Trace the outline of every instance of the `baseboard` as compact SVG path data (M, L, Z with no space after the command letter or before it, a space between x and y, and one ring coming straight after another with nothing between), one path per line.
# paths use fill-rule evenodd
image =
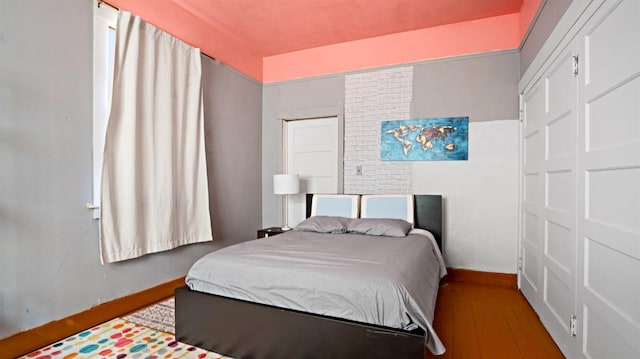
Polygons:
M101 304L84 311L59 320L53 321L38 327L16 334L4 339L0 339L1 357L15 357L21 356L79 332L157 302L173 295L175 289L184 285L186 277L181 277L145 290Z
M487 285L503 287L511 289L517 289L517 274L486 272L463 269L451 268L447 268L448 275L442 280L446 282L460 282L483 285Z

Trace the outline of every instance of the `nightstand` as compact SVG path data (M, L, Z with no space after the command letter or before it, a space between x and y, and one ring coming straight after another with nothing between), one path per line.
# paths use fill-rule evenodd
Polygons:
M257 237L258 239L262 238L266 238L279 234L280 234L285 232L289 230L283 230L282 228L278 227L268 227L270 228L259 229L257 232Z

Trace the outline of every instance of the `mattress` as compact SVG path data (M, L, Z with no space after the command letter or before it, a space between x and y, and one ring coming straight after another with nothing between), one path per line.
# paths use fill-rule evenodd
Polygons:
M279 307L371 324L406 330L419 326L427 333L427 345L432 352L436 353L445 349L431 326L440 279L446 274L446 269L440 252L432 235L425 230L413 229L407 236L402 238L358 234L305 232L295 230L265 239L254 240L223 248L204 256L193 265L186 278L187 285L194 290Z

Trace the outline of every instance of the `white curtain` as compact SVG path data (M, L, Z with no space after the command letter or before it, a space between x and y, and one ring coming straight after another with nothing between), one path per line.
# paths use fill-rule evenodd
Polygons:
M168 250L181 245L212 240L204 141L200 51L186 44L125 11L120 11L118 18L115 54L112 105L105 141L100 218L100 245L102 262L107 263L134 258L150 253Z

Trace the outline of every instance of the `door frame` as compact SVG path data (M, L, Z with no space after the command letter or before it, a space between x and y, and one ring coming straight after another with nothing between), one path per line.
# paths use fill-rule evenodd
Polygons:
M338 124L338 137L337 141L338 145L338 165L337 163L338 172L337 176L338 180L338 193L344 193L344 120L342 114L339 115L330 115L301 118L291 118L287 119L283 118L281 122L282 140L282 173L288 173L288 160L287 156L288 150L288 138L287 134L288 130L288 124L292 122L326 119L329 118L337 118Z
M280 163L281 173L288 173L287 148L287 124L294 121L301 121L336 117L338 121L338 136L337 143L339 144L338 149L338 172L337 176L338 180L338 193L344 193L344 107L341 105L334 106L314 108L298 111L294 111L278 114L277 118L281 123L281 145L280 149L281 153ZM283 208L279 212L281 217L283 214ZM280 222L284 223L284 218L280 218ZM282 201L281 206L283 207Z

